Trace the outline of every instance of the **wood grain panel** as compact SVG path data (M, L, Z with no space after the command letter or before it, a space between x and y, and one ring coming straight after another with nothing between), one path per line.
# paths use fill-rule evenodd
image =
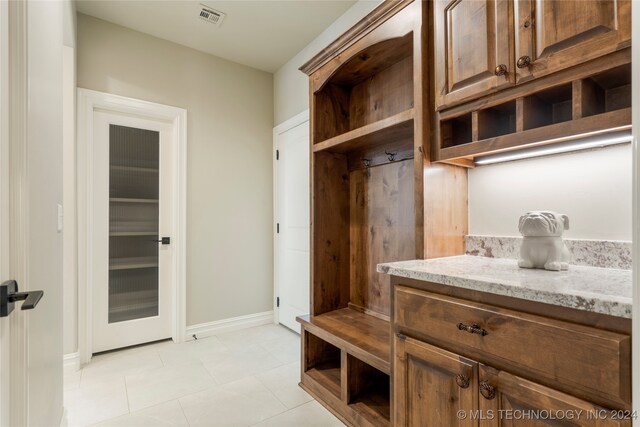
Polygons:
M313 118L313 145L346 132L350 130L349 123L349 110L350 94L348 90L338 85L329 84L321 91L312 95L314 99Z
M529 56L532 61L530 66L519 69L517 76L518 83L562 70L629 46L631 37L631 2L627 0L592 0L588 1L574 0L553 1L539 0L520 0L515 2L516 8L517 29L516 58Z
M390 280L388 275L376 272L377 263L415 259L415 225L413 161L407 160L371 168L352 171L350 175L350 240L351 244L350 253L351 303L385 315L390 314Z
M469 414L478 407L477 364L456 354L435 347L408 337L401 338L395 337L394 385L394 425L400 427L439 427L446 426L475 427L477 422L469 418L461 420L457 411L464 411ZM466 388L460 387L456 382L457 375L463 375L470 381Z
M507 0L490 0L486 1L466 0L437 0L435 4L435 42L436 108L453 105L467 99L514 84L515 78L513 67L513 16L512 3ZM501 64L505 65L508 71L504 76L495 76L495 67Z
M485 419L480 422L480 427L545 427L567 425L583 427L626 427L631 425L631 420L614 419L609 412L598 406L580 399L504 372L484 365L479 365L479 382L485 382L496 390L496 397L490 400L480 397L479 408L485 414L492 413L498 415L493 420ZM531 414L528 418L516 419L518 414ZM556 419L551 418L545 419L545 414L555 415ZM534 414L541 414L537 419Z
M375 122L413 108L413 56L406 58L353 87L351 92L350 109L350 128L355 129L370 123Z
M424 254L425 259L450 256L465 254L465 237L468 233L468 204L467 197L468 191L467 170L461 167L434 163L426 166L424 170L424 225L425 243Z
M316 315L347 306L349 297L349 179L346 156L327 152L313 153L312 230L312 265L311 314Z

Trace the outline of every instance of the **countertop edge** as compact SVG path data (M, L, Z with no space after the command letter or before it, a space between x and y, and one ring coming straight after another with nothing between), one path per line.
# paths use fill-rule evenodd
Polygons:
M605 299L597 297L597 293L590 297L559 292L554 292L510 285L502 283L498 280L474 279L450 275L431 273L427 271L408 268L395 267L387 263L377 264L377 272L400 277L431 282L447 286L451 286L469 290L478 291L536 302L598 313L611 316L631 319L632 315L632 298L609 296Z

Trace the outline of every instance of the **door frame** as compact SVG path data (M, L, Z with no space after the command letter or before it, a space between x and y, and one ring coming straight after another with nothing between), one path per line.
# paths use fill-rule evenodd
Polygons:
M77 135L78 152L77 156L78 232L78 348L81 364L89 363L92 355L93 331L93 277L91 261L93 249L93 195L91 190L94 184L90 166L93 162L93 113L97 110L115 113L135 115L148 119L164 121L172 124L177 155L173 162L174 171L173 192L177 201L173 208L172 245L174 249L173 258L173 273L171 291L173 297L172 308L172 340L177 343L183 343L186 331L186 211L187 131L187 113L185 109L86 89L77 88Z
M300 113L283 122L277 126L273 128L273 215L274 219L273 228L273 236L274 264L273 268L274 274L273 278L274 282L273 307L273 322L279 325L279 308L277 302L279 295L279 235L277 231L277 225L279 221L279 186L278 161L277 154L279 147L279 139L282 134L293 128L310 121L310 113L308 108Z
M0 14L1 29L0 42L3 46L0 50L1 82L0 96L2 109L0 143L2 167L0 198L3 233L9 233L8 243L3 239L0 255L3 273L22 284L23 291L28 281L27 273L28 229L28 211L27 196L29 191L26 166L28 97L27 32L27 2L2 2ZM15 310L8 319L9 339L9 348L3 351L4 364L8 363L10 369L9 382L1 385L3 392L9 392L7 397L2 393L2 399L9 398L2 408L1 421L9 420L9 425L28 425L28 341L27 337L28 319L20 310Z

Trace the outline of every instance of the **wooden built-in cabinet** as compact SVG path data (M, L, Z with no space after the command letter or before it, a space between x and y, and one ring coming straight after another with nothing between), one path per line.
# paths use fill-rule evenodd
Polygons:
M631 426L631 412L611 411L589 402L471 360L459 355L399 333L395 338L395 366L394 370L395 412L394 425L410 427L473 426L487 427L571 425L585 427L599 426L616 427Z
M478 426L482 427L563 425L588 426L631 426L630 321L591 313L582 316L574 310L540 304L459 289L456 296L447 295L455 292L447 286L393 277L393 319L394 361L393 365L394 425L429 427L452 426ZM545 415L579 417L571 420L542 419Z
M525 379L567 395L615 408L625 406L631 390L623 378L628 372L628 336L611 331L593 334L594 350L574 352L577 337L589 336L591 329L577 328L577 336L566 324L551 324L496 310L492 319L503 319L506 347L492 347L511 357L510 362L468 340L453 346L434 331L414 331L402 321L437 326L436 311L416 311L395 319L402 305L393 294L389 277L376 271L377 263L465 254L467 227L467 171L477 156L558 137L630 124L630 50L627 41L628 0L584 3L576 23L568 18L554 36L551 22L573 13L565 0L561 7L515 0L457 1L387 0L301 68L309 76L311 139L311 299L309 315L298 318L302 332L301 386L348 425L382 426L410 424L424 426L474 425L471 421L458 423L454 418L457 406L478 408L480 396L480 374L487 367L503 370L496 377L518 376L513 389L525 390ZM531 350L531 342L546 350L548 332L563 351L572 350L571 357L554 358L552 354ZM516 72L518 56L531 46L545 49L526 52L532 59L528 75ZM520 35L524 7L535 14L525 32ZM518 393L504 390L500 401L515 404ZM469 378L469 386L461 389L454 380L463 371ZM591 380L574 378L580 368L593 375ZM527 340L517 330L525 327L536 339ZM443 336L460 339L456 332L446 329ZM530 359L513 361L518 354L529 354ZM590 46L587 57L575 55ZM614 30L609 18L613 12L616 17ZM522 43L525 34L532 46ZM518 363L531 368L517 370ZM583 363L598 358L593 366ZM612 368L615 375L602 374Z
M456 104L467 99L478 97L501 88L512 86L515 82L515 74L511 72L514 61L513 0L436 0L434 4L435 10L434 30L435 52L435 75L436 87L435 98L437 108Z
M432 10L430 2L401 0L384 2L367 17L301 68L310 76L311 158L311 246L312 250L310 315L299 318L303 336L301 386L348 424L385 426L391 423L391 396L390 277L375 270L379 262L463 254L466 229L466 170L460 167L430 163L430 140L433 109L431 74L427 73ZM448 223L451 217L459 218L464 226Z
M499 89L521 83L574 66L630 46L631 35L630 0L557 1L536 0L435 0L435 49L436 107L442 110L464 101L483 96Z
M435 57L435 108L438 112L433 160L471 166L479 156L535 145L553 143L559 138L630 126L631 27L630 0L598 0L590 1L570 0L556 1L534 0L436 0L434 24Z

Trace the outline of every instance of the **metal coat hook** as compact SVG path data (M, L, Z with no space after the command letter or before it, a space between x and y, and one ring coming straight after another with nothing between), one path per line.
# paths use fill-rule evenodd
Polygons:
M392 153L385 150L385 153L388 157L389 161L394 161L397 153Z

